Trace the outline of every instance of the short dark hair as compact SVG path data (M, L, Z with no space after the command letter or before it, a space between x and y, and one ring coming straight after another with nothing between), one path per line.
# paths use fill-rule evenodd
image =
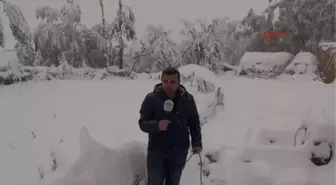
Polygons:
M162 72L161 77L161 81L162 79L164 74L169 75L175 75L177 74L179 82L180 80L180 73L177 68L173 67L169 67L165 68Z

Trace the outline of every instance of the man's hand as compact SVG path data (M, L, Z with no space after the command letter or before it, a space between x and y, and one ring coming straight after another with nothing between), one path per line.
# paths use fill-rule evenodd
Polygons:
M159 121L159 130L162 131L167 131L168 130L168 126L170 123L170 121L168 120L163 120Z
M200 147L196 147L192 149L192 153L195 154L200 154L202 150L202 148Z

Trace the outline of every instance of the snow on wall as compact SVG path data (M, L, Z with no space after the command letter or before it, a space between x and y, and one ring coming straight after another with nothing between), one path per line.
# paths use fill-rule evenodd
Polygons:
M291 71L296 74L311 74L315 73L318 64L317 57L311 53L309 52L301 52L297 54L292 62L287 66L286 71L287 72Z
M274 68L276 68L284 66L287 61L292 57L292 54L285 52L277 52L273 53L269 52L245 52L243 56L240 61L240 66L244 68L248 68L250 69L255 67L256 68L262 70L271 70Z

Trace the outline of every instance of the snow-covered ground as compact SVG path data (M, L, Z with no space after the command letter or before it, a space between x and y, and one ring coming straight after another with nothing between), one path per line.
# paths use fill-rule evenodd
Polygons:
M127 142L134 141L147 142L147 135L141 132L138 127L139 107L146 93L153 90L153 85L158 81L137 79L133 80L115 78L101 81L78 81L66 80L62 81L34 82L21 83L0 87L0 145L1 149L0 166L0 184L9 185L25 185L32 184L50 185L55 179L63 177L76 161L80 154L80 131L83 126L87 127L92 139L113 150ZM235 154L233 148L241 148L246 142L248 130L262 125L274 128L285 125L297 128L308 117L314 120L330 121L335 124L335 86L315 81L306 81L284 80L278 81L225 76L218 78L218 82L224 89L224 108L217 110L215 117L203 126L204 144L204 153L222 150L220 162L205 165L204 169L210 169L209 178L203 177L204 185L300 185L328 185L335 184L334 175L327 176L325 181L312 182L309 178L312 172L307 169L293 169L280 170L273 166L257 162L247 164L230 157ZM198 157L193 157L186 165L181 184L186 185L199 185L199 174ZM98 185L88 181L71 185ZM324 169L327 174L335 173L332 168ZM83 169L95 165L90 163L85 166L78 167ZM110 185L121 185L111 181ZM301 180L307 177L307 183ZM282 160L280 154L277 159ZM114 165L115 169L121 166ZM88 173L85 178L90 178ZM39 179L42 173L43 179Z

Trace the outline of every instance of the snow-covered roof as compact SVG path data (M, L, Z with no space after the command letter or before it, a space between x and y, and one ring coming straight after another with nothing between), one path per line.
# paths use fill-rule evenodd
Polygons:
M271 69L274 67L280 67L284 65L292 56L292 54L285 52L274 52L276 53L268 52L245 52L243 56L240 61L240 66L244 68L262 67L267 69Z
M19 62L19 60L16 54L16 50L12 49L14 50L0 50L0 69L5 69L9 67L9 63L17 65Z

